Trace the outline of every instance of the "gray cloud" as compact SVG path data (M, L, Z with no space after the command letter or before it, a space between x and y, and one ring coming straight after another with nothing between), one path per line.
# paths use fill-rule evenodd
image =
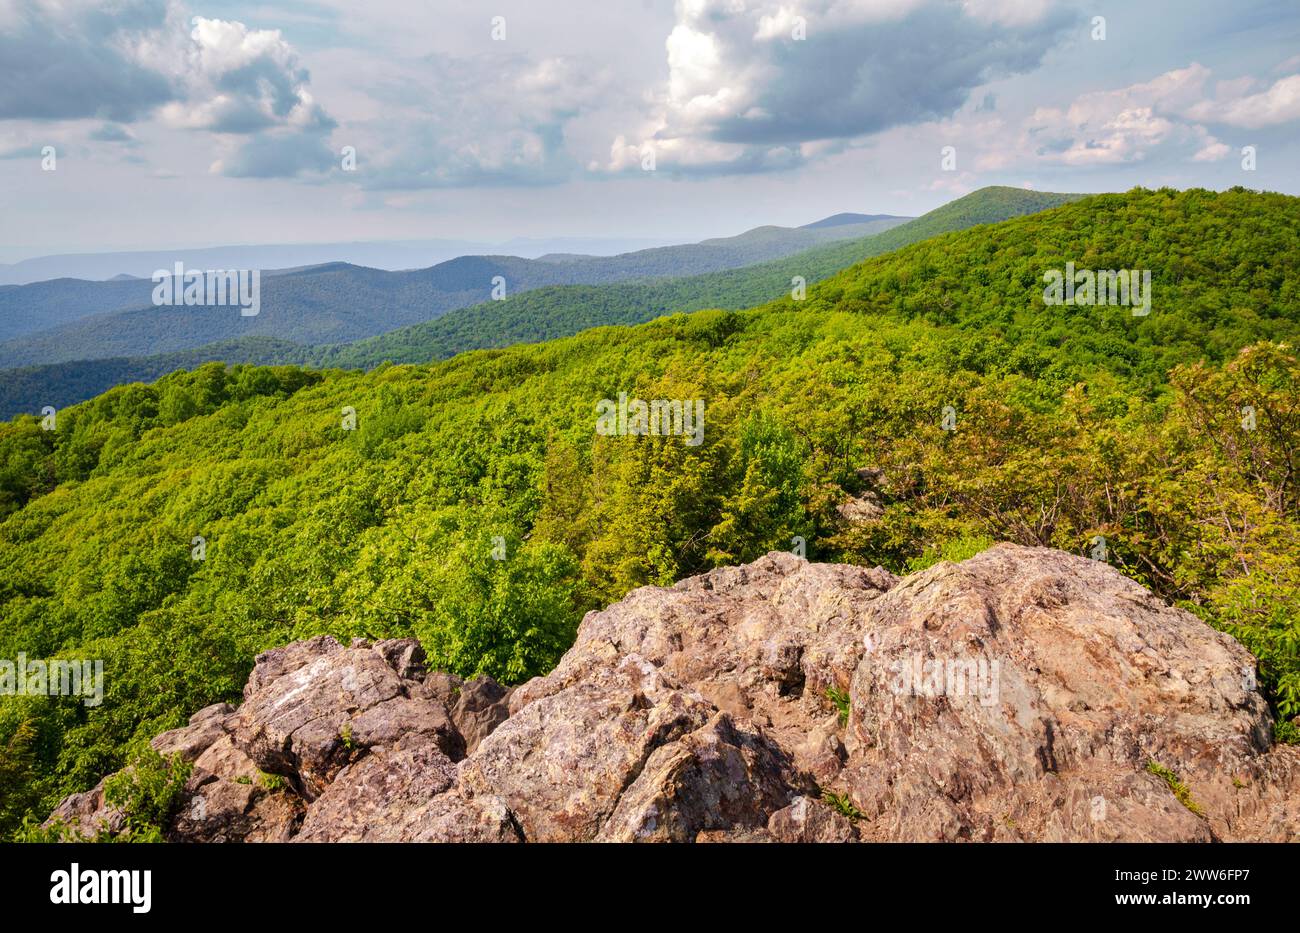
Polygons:
M1056 32L1073 17L1061 10L1017 29L956 14L951 4L923 6L894 21L822 26L814 17L805 42L782 41L769 49L768 59L773 68L770 79L755 87L746 109L721 115L700 127L711 138L726 142L770 144L850 137L950 115L965 102L971 90L994 77L1036 68ZM729 47L749 54L753 44L731 40Z
M115 142L131 144L135 144L137 140L125 128L118 124L106 123L93 130L89 135L90 140L101 142Z
M579 167L567 150L565 127L601 97L609 78L589 62L560 57L537 61L518 53L484 59L429 57L413 63L397 63L366 90L383 106L386 118L356 125L359 168L355 181L369 190L399 190L499 186L537 186L558 184L574 176Z
M309 74L292 46L276 31L251 29L242 23L197 17L190 20L175 0L125 0L97 6L92 0L21 0L0 10L0 119L55 120L94 118L128 124L156 114L173 127L247 136L271 130L271 138L253 144L230 164L251 172L256 168L302 162L306 153L323 147L322 139L336 124L311 96ZM96 141L129 141L124 128L106 125L90 133Z
M269 178L295 177L306 174L323 174L337 165L337 157L327 144L322 135L314 132L265 133L250 137L232 156L217 163L213 170L230 177Z
M19 0L0 16L0 119L53 120L87 118L133 121L176 96L177 90L171 77L148 63L142 54L142 43L152 34L160 33L168 24L167 0L123 0L101 10L91 3L54 3L43 0Z

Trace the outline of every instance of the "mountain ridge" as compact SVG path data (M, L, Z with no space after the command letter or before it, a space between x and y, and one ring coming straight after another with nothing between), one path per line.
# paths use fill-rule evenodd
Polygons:
M800 229L814 229L852 224L857 224L891 218L891 215L875 215L847 212L841 212L811 223L802 225Z
M9 368L0 396L0 418L49 404L60 407L122 382L150 380L173 370L212 360L266 364L284 363L369 369L385 361L414 362L444 358L462 351L568 335L590 326L638 323L662 314L710 307L739 308L761 303L788 291L793 274L813 283L862 258L943 232L1053 207L1080 196L992 187L975 192L882 233L821 246L787 258L660 283L644 282L596 286L544 286L506 299L449 311L442 323L426 322L343 345L296 346L267 337L235 338L203 347L140 358L123 357ZM469 278L471 283L493 271L481 264ZM453 268L463 269L477 257L461 257Z
M734 267L794 252L820 242L859 236L896 225L900 218L822 230L772 227L694 244L648 249L606 257L590 256L556 263L504 255L461 255L425 268L389 272L342 261L268 271L263 275L261 313L255 317L223 314L222 308L176 309L153 306L154 283L147 279L104 282L64 279L0 289L0 368L71 361L93 352L100 358L189 349L206 343L246 336L277 337L303 343L329 343L360 338L427 319L491 296L500 278L511 294L546 285L605 282L692 274Z

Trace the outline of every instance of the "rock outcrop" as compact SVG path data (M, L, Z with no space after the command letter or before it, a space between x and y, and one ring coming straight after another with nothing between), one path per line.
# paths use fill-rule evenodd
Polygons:
M469 681L425 670L423 652L411 639L344 645L323 636L259 656L238 710L222 704L199 711L186 727L156 737L154 747L195 764L169 836L194 841L460 841L1285 840L1300 839L1300 748L1270 746L1271 716L1254 683L1254 659L1236 641L1161 601L1107 565L1055 551L1000 544L961 564L944 563L901 580L878 568L814 564L777 552L745 566L717 570L667 588L645 587L583 621L576 642L552 672L509 691L486 678ZM52 816L88 831L121 829L121 817L105 807L101 787L66 799Z

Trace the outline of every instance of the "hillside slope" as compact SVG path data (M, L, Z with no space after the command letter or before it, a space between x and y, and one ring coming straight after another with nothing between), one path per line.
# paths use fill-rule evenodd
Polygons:
M818 229L763 227L732 237L638 251L609 257L585 256L533 260L509 256L461 256L424 269L392 272L340 262L263 274L261 282L261 311L247 318L228 308L162 308L152 305L152 281L89 282L69 279L0 288L0 368L183 350L213 342L250 337L269 337L301 343L325 343L349 341L433 318L448 310L488 299L496 277L504 278L509 294L547 285L583 283L596 284L639 278L691 275L740 266L793 253L830 240L861 237L897 226L908 218L882 218L858 224Z
M544 286L453 311L434 320L345 344L302 346L263 336L228 340L191 349L134 358L92 359L10 369L0 386L0 418L38 411L44 404L60 408L129 381L151 381L168 372L210 361L264 364L279 363L369 369L383 362L429 362L469 350L551 339L600 325L640 323L674 311L749 307L788 293L795 274L814 283L853 263L936 235L1055 207L1081 196L995 187L982 189L880 234L820 246L780 260L678 279L599 285ZM839 231L856 230L859 225L831 226Z
M777 260L733 270L663 282L631 283L600 288L573 286L541 289L507 301L477 304L436 320L342 346L315 349L305 357L317 365L369 368L384 362L426 362L449 357L467 350L506 346L570 335L592 326L640 323L673 311L687 312L707 308L742 309L789 294L795 275L813 284L852 264L934 236L1054 208L1082 196L990 186L877 235L830 244Z
M12 828L126 763L151 738L212 703L237 699L259 652L312 636L419 638L434 668L516 684L551 670L572 643L580 618L646 584L661 584L777 550L804 549L810 558L910 572L1005 541L1090 555L1237 638L1259 658L1258 681L1276 717L1279 740L1300 737L1300 566L1293 543L1300 538L1300 363L1293 348L1300 333L1300 199L1240 190L1131 191L943 236L868 260L812 288L803 303L785 298L749 312L704 311L532 345L471 353L429 366L382 366L369 373L207 365L144 385L123 386L59 413L54 431L27 416L0 427L0 657L103 659L104 701L0 696L0 827ZM1044 306L1043 273L1069 260L1082 267L1150 269L1154 299L1145 318L1117 306ZM705 408L701 439L598 433L597 404L621 395Z

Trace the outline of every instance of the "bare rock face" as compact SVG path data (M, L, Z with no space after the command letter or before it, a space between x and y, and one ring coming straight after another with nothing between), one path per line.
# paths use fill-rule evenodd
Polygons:
M297 838L301 841L392 841L401 836L400 827L409 813L449 789L455 781L455 764L431 742L418 742L405 747L380 747L344 769L309 809Z
M196 841L741 841L842 842L885 840L1300 840L1300 748L1270 747L1271 716L1254 683L1254 659L1238 643L1152 595L1104 564L1046 549L1000 545L960 564L944 563L902 580L878 568L812 564L777 552L745 566L720 569L667 588L645 587L583 621L576 642L552 672L509 691L492 681L426 671L423 652L414 640L341 643L320 637L259 656L239 708L213 705L153 743L195 765L169 836ZM101 786L66 799L51 816L89 833L122 831L122 819L103 803Z
M766 824L765 815L788 805L793 787L802 783L782 750L757 731L738 727L726 712L719 712L703 727L654 750L595 838L599 841L693 841L701 831L762 830Z
M853 822L845 816L822 803L805 796L800 796L791 805L772 814L767 827L768 832L774 840L781 842L856 842L859 838Z

